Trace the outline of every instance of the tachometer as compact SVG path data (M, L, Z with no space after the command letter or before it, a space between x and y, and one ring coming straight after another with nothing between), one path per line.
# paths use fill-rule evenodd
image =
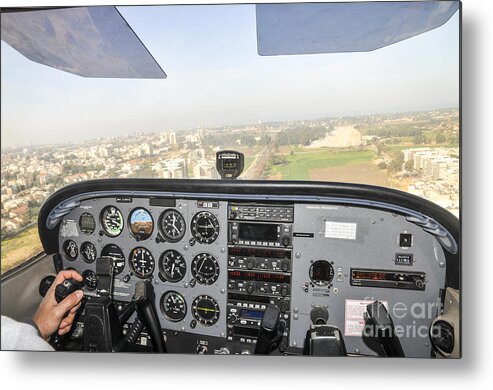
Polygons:
M102 257L110 257L114 258L114 275L118 275L124 270L126 261L125 256L123 252L120 247L114 244L108 244L102 249L101 254Z
M144 208L135 208L131 213L129 219L129 228L133 236L138 240L144 240L149 238L153 231L154 227L154 222L152 217L150 213Z
M194 216L191 222L191 231L193 236L197 242L204 244L210 244L214 242L217 238L220 230L218 221L216 217L211 213L207 211L203 211L194 215Z
M150 251L143 247L135 247L130 254L129 262L132 270L137 277L144 278L151 276L154 270L155 266L155 262L153 257Z
M161 306L161 310L166 319L172 322L177 322L181 321L185 318L187 310L187 306L184 297L180 294L174 291L169 291L162 295L160 304Z
M166 241L171 242L177 242L182 239L185 234L186 228L186 223L181 213L173 209L169 209L164 211L160 218L159 224L161 232L166 240Z
M165 251L161 256L159 262L159 269L163 277L168 281L173 283L178 282L184 278L186 271L186 263L184 258L178 251L170 249Z
M205 285L210 285L214 283L218 279L219 273L219 265L215 257L208 253L201 253L194 257L191 267L192 276L196 279L198 283Z
M66 240L63 245L63 249L65 254L69 260L74 260L77 258L78 254L78 248L76 243L72 240Z
M196 298L193 302L192 307L192 313L194 318L200 323L205 326L211 326L215 324L219 318L220 312L219 306L215 299L207 295L201 295Z
M81 252L83 259L86 263L91 263L95 261L97 257L97 252L96 248L94 244L90 242L83 242L81 246Z
M123 229L124 225L124 220L122 214L119 209L114 206L107 206L102 210L100 219L103 230L108 236L113 237L120 235Z

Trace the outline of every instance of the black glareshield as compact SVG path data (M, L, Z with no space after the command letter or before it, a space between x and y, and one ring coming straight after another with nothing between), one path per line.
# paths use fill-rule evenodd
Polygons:
M244 157L243 153L235 151L229 150L224 150L216 153L216 168L221 179L235 179L240 176L243 171L244 167Z

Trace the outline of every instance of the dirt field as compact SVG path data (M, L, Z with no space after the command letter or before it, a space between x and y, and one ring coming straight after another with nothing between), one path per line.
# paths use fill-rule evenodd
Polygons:
M386 171L379 169L373 162L363 162L361 163L357 163L340 166L334 166L323 168L316 168L309 171L310 179L314 180L340 182L355 183L382 186L388 186L388 181Z
M361 146L361 133L352 126L339 126L341 127L336 127L332 134L325 137L325 138L314 141L309 147L312 148L326 147L337 148L341 148L357 146Z

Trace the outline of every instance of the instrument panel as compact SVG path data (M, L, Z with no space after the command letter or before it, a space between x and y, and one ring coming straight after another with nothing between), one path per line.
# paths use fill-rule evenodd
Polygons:
M423 316L409 315L393 320L402 327L411 325L416 332L427 330L438 313L441 290L445 287L446 263L443 248L434 236L400 214L366 207L293 201L274 202L243 199L210 199L183 197L118 196L86 198L61 219L59 233L59 251L65 268L74 268L84 275L87 292L95 291L97 284L95 260L103 255L115 258L114 298L122 308L133 296L136 281L144 279L151 280L154 286L160 324L171 346L173 337L180 348L179 352L252 353L265 306L269 304L279 306L284 329L280 352L287 354L301 354L309 325L327 323L338 327L343 332L348 353L374 356L378 354L362 335L363 308L376 299L389 306L403 305L411 310L418 302L431 312ZM406 334L401 339L407 357L429 357L431 350L429 338Z

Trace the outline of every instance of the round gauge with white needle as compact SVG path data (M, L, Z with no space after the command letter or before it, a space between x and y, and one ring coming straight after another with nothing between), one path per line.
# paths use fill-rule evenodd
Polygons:
M191 266L192 275L197 282L203 285L210 285L216 282L219 276L219 265L216 258L212 255L208 253L201 253L194 257Z
M191 232L196 241L202 244L210 244L214 242L217 238L220 230L219 223L215 215L210 212L206 211L202 211L196 214L195 214L191 222Z
M192 308L192 313L194 318L200 323L205 326L211 326L215 324L219 318L220 312L219 305L215 299L207 295L200 295L193 301Z
M81 252L83 259L86 263L92 263L96 260L97 256L97 251L95 246L93 243L86 241L88 242L83 242L81 246Z
M159 262L159 269L162 276L168 281L174 283L181 281L185 277L186 271L187 266L184 258L178 251L171 249L165 251L161 256Z
M121 234L124 226L124 220L122 214L118 208L114 206L107 206L102 210L100 219L101 225L105 234L111 237L116 237Z
M143 247L136 247L131 251L129 261L130 267L135 275L140 278L146 278L152 275L155 267L155 262L153 257L150 251Z
M72 240L68 240L64 242L63 247L64 252L68 260L74 260L77 258L78 254L78 248L76 243Z
M168 209L163 212L160 218L159 223L160 230L166 241L171 242L177 242L181 240L185 234L186 230L186 223L184 218L181 213L176 210L172 209Z
M169 291L162 295L160 303L161 311L166 319L172 322L177 322L181 321L185 318L187 311L187 305L184 297L180 294L174 291Z

